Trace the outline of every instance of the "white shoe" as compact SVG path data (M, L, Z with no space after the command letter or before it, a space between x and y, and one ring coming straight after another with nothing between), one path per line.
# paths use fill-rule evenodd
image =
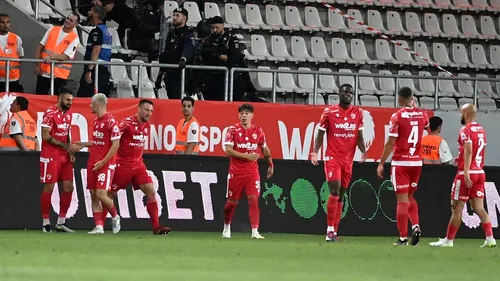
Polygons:
M445 238L446 239L438 239L440 240L436 242L432 242L428 245L435 247L453 247L453 240L449 240Z
M112 219L112 230L113 234L118 234L116 233L120 232L121 228L120 220L120 216L116 216L118 217Z
M231 238L231 232L230 225L224 225L224 227L222 235L223 238Z
M55 226L55 230L59 232L74 233L75 231L71 229L64 224L56 224Z
M251 240L252 239L256 239L260 240L265 239L262 235L259 235L261 234L257 231L252 230Z
M487 239L483 242L485 243L480 247L483 248L491 248L496 247L496 240L494 239Z
M90 234L104 234L104 230L102 226L96 226L94 229L87 233Z

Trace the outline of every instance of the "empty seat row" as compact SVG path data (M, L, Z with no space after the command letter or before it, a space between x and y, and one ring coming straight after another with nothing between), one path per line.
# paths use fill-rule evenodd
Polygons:
M396 46L383 39L375 40L375 51L373 56L369 56L364 41L360 39L351 39L349 45L343 38L332 38L330 42L326 42L320 37L312 37L308 43L302 36L292 36L289 43L283 36L274 35L267 41L264 36L255 34L251 36L250 48L245 53L247 59L252 60L285 61L295 62L334 63L369 64L375 65L389 63L400 65L410 65L423 66L427 64L424 60L418 57L413 58L411 54L401 47L410 47L406 41L398 41L402 46ZM456 43L451 44L450 50L442 43L433 43L430 51L426 43L421 41L415 41L412 49L423 57L432 59L442 65L460 68L500 69L500 45L492 45L485 49L481 44L471 44L468 49L464 44Z
M111 79L115 84L117 88L117 94L119 98L135 98L134 87L136 88L141 87L141 94L140 98L156 98L154 87L155 88L154 80L158 75L159 68L155 67L151 68L151 77L154 79L150 79L148 74L146 68L142 68L141 81L139 82L139 66L131 66L128 74L126 66L120 66L112 65L110 68ZM166 92L163 88L158 94L160 98L168 98ZM123 63L123 60L119 59L112 59L111 62ZM132 63L144 63L142 60L132 60ZM152 63L158 63L157 61Z

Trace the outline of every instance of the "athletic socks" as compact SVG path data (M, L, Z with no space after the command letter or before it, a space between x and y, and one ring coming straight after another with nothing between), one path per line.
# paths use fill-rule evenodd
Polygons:
M148 201L146 208L151 220L153 230L159 227L158 207L156 199L155 201Z
M400 237L405 239L408 235L408 203L406 202L401 202L397 204L396 217L398 229L400 233Z
M258 229L259 227L260 212L258 202L258 198L256 197L252 197L248 199L249 213L249 218L252 230L253 229Z
M224 208L224 223L228 226L231 222L235 211L236 203L232 202L228 200L225 205Z
M337 211L337 205L339 197L337 196L330 195L327 202L327 223L328 229L334 228L336 215Z
M40 201L42 218L43 220L43 225L50 225L49 214L50 214L51 206L51 197L52 193L46 192L42 192Z

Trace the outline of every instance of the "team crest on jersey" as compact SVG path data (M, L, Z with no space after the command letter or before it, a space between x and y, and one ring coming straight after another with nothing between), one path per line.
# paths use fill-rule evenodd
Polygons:
M101 123L100 126L102 129L104 127L104 123Z
M138 126L135 126L135 130L138 130Z
M147 135L148 132L148 129L146 128L145 127L144 131Z
M242 135L242 133L239 133L239 137L243 136Z
M351 116L352 119L355 119L356 115L355 113L352 113Z
M252 136L255 140L257 138L257 134L253 133L255 134L252 134Z

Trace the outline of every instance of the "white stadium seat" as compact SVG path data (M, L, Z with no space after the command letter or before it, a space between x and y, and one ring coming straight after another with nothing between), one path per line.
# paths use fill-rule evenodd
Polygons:
M238 4L230 3L226 3L225 6L225 10L224 14L225 16L226 26L229 28L239 28L247 30L256 29L258 29L258 26L250 25L244 23L243 20Z
M474 67L474 66L470 61L468 57L468 53L466 47L462 44L458 43L454 43L451 45L452 51L452 56L455 63L462 67Z
M418 79L418 82L420 95L427 96L434 96L435 92L435 80L433 79ZM421 71L417 74L420 76L425 76L429 77L432 76L430 72L426 71Z
M319 12L317 8L313 6L306 6L305 9L305 25L312 28L326 32L331 32L334 30L330 27L325 27L321 20L321 18Z
M189 15L187 23L188 26L195 26L202 20L200 11L198 6L196 2L190 1L186 1L183 6L188 12Z
M320 31L319 27L315 27L305 26L303 23L298 7L294 6L286 6L285 9L285 21L288 26L292 27L293 30L300 29L298 30L309 31Z
M453 80L439 80L438 82L438 86L439 96L442 97L448 97L461 96L455 89ZM445 77L450 77L450 75L445 72L438 72L438 76Z
M252 25L258 26L260 29L267 30L271 30L276 29L274 30L279 30L279 27L272 26L265 24L262 18L262 15L259 6L255 4L247 4L245 9L246 11L246 20L247 24Z
M164 14L166 18L171 18L174 10L178 8L178 3L175 1L165 1L164 4Z
M318 60L332 63L335 61L329 55L323 38L321 37L312 37L311 40L311 53L312 57L318 59Z
M321 62L321 60L319 59L314 58L310 56L304 37L300 36L292 36L291 39L291 55L297 58L305 59L306 60L312 62Z
M303 58L297 58L290 55L288 51L287 45L284 38L282 36L274 35L271 38L271 53L272 55L283 59L283 58L289 61L296 62L302 61L304 62L307 61Z
M135 97L132 85L135 83L131 80L128 76L125 66L114 66L113 64L110 68L111 79L116 83L117 87L117 93L119 98L133 98ZM112 58L110 62L119 62L123 63L123 60L119 59Z
M253 56L256 56L256 60L264 60L277 61L278 59L277 57L273 56L272 57L268 51L268 49L265 37L261 35L252 34L251 39L250 49ZM283 58L284 62L285 58Z
M132 65L131 70L133 75L132 75L134 83L136 83L138 87L141 87L141 94L138 98L156 98L154 90L155 85L154 84L150 79L148 76L147 69L146 67L142 67L141 79L140 83L138 80L138 76L139 72L138 71L139 67L133 66ZM133 60L130 62L135 63L144 63L144 61L140 60Z
M332 75L319 75L319 88L321 92L330 93L338 93L339 91L338 87L335 81L335 77ZM319 71L321 72L332 73L332 70L327 68L320 68Z
M292 28L288 26L285 25L282 18L280 10L277 5L266 5L266 21L267 25L275 26L283 30L292 30Z
M220 9L217 3L209 2L205 2L204 6L205 18L207 19L211 18L215 16L221 16Z
M458 109L457 102L454 98L442 97L444 98L439 98L438 102L439 106L439 109L446 110L456 110Z
M360 101L360 105L363 106L375 107L379 107L380 105L379 99L375 96L368 95L364 95L359 97Z
M14 0L14 3L18 5L23 10L31 16L35 14L34 9L32 5L31 0Z
M390 95L395 95L395 79L393 78L388 78L380 77L379 80L379 89L381 90L381 94ZM382 70L378 73L384 75L392 75L392 73L390 71L386 70ZM381 101L382 103L382 98Z

